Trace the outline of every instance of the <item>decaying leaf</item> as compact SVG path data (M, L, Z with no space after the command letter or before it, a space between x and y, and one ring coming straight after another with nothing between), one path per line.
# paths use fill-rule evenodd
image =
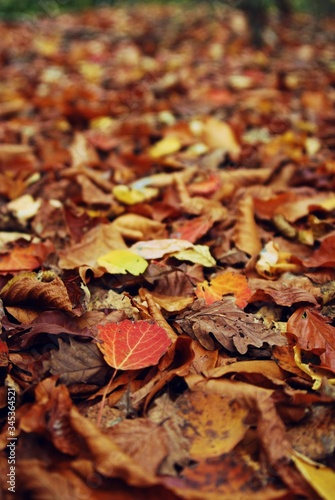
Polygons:
M127 249L122 249L118 250L112 250L106 254L101 256L97 260L97 264L102 267L106 269L108 273L113 274L125 274L128 272L131 274L138 276L144 272L148 265L147 261L140 256L131 251Z
M62 280L51 271L45 271L38 273L23 273L11 279L0 291L0 295L5 305L33 305L39 309L42 307L53 309L59 309L71 312L73 308L72 304L68 295L67 290Z
M269 329L252 315L246 313L236 306L232 298L224 297L221 301L217 301L208 306L203 299L197 299L192 305L189 311L185 312L178 316L176 320L183 330L201 343L206 349L213 350L215 347L214 339L229 351L233 352L236 350L242 354L246 353L249 346L262 347L264 343L271 345L281 345L285 344L285 338L278 332Z
M297 345L302 349L306 351L310 351L320 356L322 367L335 371L335 328L329 324L330 322L327 318L321 315L316 309L308 308L298 308L289 319L287 326L287 331L295 336L297 340Z

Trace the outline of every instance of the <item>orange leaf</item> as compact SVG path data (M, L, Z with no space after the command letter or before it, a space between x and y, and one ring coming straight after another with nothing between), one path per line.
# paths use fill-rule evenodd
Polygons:
M171 343L171 341L164 329L155 323L141 320L134 323L129 320L125 320L119 323L110 323L103 325L98 325L98 339L104 343L97 345L103 354L106 362L115 369L132 370L143 368L157 364L162 355L166 352Z
M53 245L49 242L45 243L33 243L26 247L16 247L11 250L10 253L2 254L0 257L0 272L13 272L26 270L27 271L31 271L41 266L42 262L45 260L47 255L51 253L54 249Z
M198 298L204 298L207 304L211 304L216 301L221 299L223 295L231 294L235 295L236 303L240 308L246 307L248 300L252 294L245 276L231 272L227 272L212 279L210 283L204 282L197 285L196 294Z
M258 255L262 248L262 246L259 234L259 230L254 217L254 211L253 200L249 195L245 198L241 199L238 205L238 213L235 228L234 237L234 241L238 249L252 256Z

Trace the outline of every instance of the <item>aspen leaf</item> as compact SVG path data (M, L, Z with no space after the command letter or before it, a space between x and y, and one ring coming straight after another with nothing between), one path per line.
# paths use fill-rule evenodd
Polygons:
M107 363L115 369L132 370L143 368L157 364L159 360L167 350L171 343L171 341L164 329L155 323L142 320L133 323L129 320L125 320L119 323L110 323L103 325L98 325L98 338L102 343L98 345Z
M97 259L98 265L105 268L109 274L125 274L128 272L133 275L137 276L143 273L148 265L147 261L145 259L131 251L126 249L122 249L118 250L113 250L102 256Z

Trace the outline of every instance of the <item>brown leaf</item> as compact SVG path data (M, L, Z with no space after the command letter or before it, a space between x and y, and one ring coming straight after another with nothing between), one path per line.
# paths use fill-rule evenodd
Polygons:
M62 280L51 271L45 271L38 273L23 273L11 279L1 290L0 295L6 306L21 305L25 304L30 306L34 305L38 308L60 309L65 311L72 312L73 307L64 284Z
M262 246L259 234L259 230L254 218L254 212L253 201L251 197L247 197L240 200L238 204L238 214L233 238L237 248L252 256L258 255L262 248Z
M128 213L120 216L112 223L114 228L125 238L136 241L147 241L151 239L166 238L166 224L132 213Z
M118 230L114 227L113 222L109 224L102 224L86 232L80 242L65 250L59 252L60 257L59 266L64 269L71 269L86 265L92 267L92 268L97 267L97 259L112 250L117 249L127 248L125 243Z
M135 462L142 464L144 469L151 475L156 475L161 464L168 454L169 450L168 443L168 437L164 428L148 419L138 418L135 420L123 420L107 430L107 434L119 448L132 457Z
M248 300L249 303L260 301L268 302L268 301L277 303L276 304L289 307L296 303L301 303L305 302L314 304L315 306L318 303L316 299L310 292L281 283L276 283L276 287L268 286L262 289L257 289L253 294Z
M313 267L320 267L333 268L335 264L335 235L331 234L323 239L319 248L315 251L311 257L304 260L303 264L308 268Z
M59 349L51 351L50 360L44 362L44 366L49 370L52 375L58 375L60 382L66 385L78 383L82 383L103 385L106 381L106 377L110 370L104 361L102 356L96 344L89 342L80 342L70 337L69 343L59 338Z
M278 333L270 330L252 315L246 313L236 306L233 298L224 297L222 300L207 306L203 299L198 299L192 304L191 311L187 311L178 316L176 320L183 330L193 338L196 338L206 349L213 350L215 346L212 336L224 347L228 350L233 352L236 350L242 354L247 352L249 346L262 347L265 342L271 345L281 345L285 344L285 339Z

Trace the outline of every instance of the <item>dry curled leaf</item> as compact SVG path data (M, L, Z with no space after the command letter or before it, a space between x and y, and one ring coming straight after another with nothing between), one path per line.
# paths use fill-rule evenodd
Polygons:
M23 273L11 279L1 290L0 295L5 305L11 306L16 305L33 305L38 308L60 309L66 311L71 312L73 308L66 288L62 280L51 271L44 271L39 273Z

